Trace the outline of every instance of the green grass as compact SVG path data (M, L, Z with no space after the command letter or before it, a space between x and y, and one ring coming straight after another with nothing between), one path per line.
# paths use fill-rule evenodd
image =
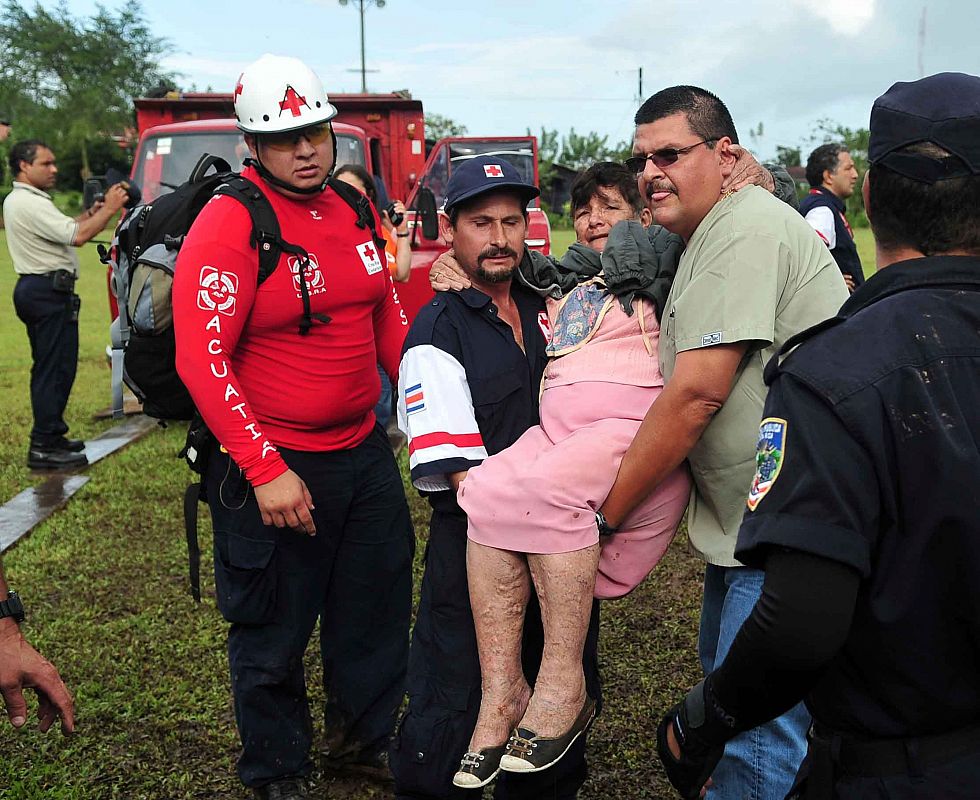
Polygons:
M201 519L203 603L198 607L188 596L181 510L181 495L191 476L178 455L184 431L176 426L154 431L125 450L89 468L90 481L63 510L39 526L3 558L9 583L21 592L29 611L25 634L58 668L76 697L77 735L68 739L30 729L15 731L0 718L0 796L4 800L101 800L108 797L123 800L228 800L245 797L233 770L238 744L230 697L224 639L226 626L215 608L208 514ZM580 796L585 800L615 796L644 799L672 797L655 759L654 736L656 716L698 678L695 648L701 567L687 552L682 534L649 582L628 598L604 604L602 654L606 709L590 734L591 777ZM26 334L10 300L15 278L0 230L0 391L6 434L0 442L0 503L36 481L24 467L30 423L28 388L30 358ZM108 322L104 272L91 245L82 248L82 274L77 288L83 299L79 372L67 414L73 435L91 436L112 425L91 416L109 405L109 376L104 357ZM317 797L363 800L388 796L374 787L315 775ZM318 660L312 647L306 658L312 708L323 707ZM425 542L428 509L412 489L408 493L418 538ZM415 567L418 586L422 546Z

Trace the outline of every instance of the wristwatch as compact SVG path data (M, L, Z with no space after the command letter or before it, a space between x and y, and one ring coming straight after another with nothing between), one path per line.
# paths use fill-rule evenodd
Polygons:
M20 623L24 621L25 617L25 613L23 604L18 594L13 591L9 591L6 600L0 602L0 618L12 617L16 622Z
M618 532L618 528L611 526L607 521L601 510L597 510L595 513L597 527L600 536L606 536L614 534Z

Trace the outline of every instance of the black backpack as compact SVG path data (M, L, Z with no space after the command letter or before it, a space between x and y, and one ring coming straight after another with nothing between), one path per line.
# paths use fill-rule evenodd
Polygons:
M157 200L134 207L118 225L110 250L100 246L102 261L111 267L111 285L120 313L111 325L113 416L123 416L122 384L126 383L142 403L144 414L162 420L190 420L187 441L181 453L192 470L203 476L206 471L206 457L212 438L178 374L172 311L172 287L178 252L194 220L211 198L219 194L233 197L248 210L252 223L251 245L257 250L259 286L274 272L282 252L292 253L305 262L310 257L303 248L283 240L274 209L257 185L233 171L225 160L205 153L194 168L187 182ZM197 501L205 501L203 479L187 488L184 500L185 531L187 537L192 595L200 602L197 526ZM368 198L347 183L331 178L328 185L357 213L357 227L369 229L377 246L383 250L385 242L376 229L374 212ZM299 271L303 308L297 332L306 336L315 320L325 324L331 320L325 315L311 313L308 289L305 278L306 264L302 262Z

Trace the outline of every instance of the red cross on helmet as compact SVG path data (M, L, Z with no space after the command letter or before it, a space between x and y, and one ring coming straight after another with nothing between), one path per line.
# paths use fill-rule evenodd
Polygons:
M297 58L266 54L245 68L234 88L234 104L238 126L243 132L255 134L288 132L330 120L338 114L337 110L331 103L317 75Z

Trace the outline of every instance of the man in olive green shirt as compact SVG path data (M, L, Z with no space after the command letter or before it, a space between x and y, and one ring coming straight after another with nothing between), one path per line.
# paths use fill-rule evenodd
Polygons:
M660 362L666 386L649 411L621 465L616 481L601 510L613 528L677 465L688 458L694 481L688 524L691 541L707 563L699 645L702 664L707 673L721 663L734 637L760 595L763 572L742 567L732 554L755 467L756 444L766 391L762 367L790 336L834 315L849 294L830 254L798 213L756 186L723 195L720 188L734 165L737 136L728 110L716 96L695 87L672 87L649 98L637 113L633 165L656 222L684 238L686 245L661 321ZM731 740L715 773L708 800L742 799L784 800L806 750L807 715L801 705L774 722Z

